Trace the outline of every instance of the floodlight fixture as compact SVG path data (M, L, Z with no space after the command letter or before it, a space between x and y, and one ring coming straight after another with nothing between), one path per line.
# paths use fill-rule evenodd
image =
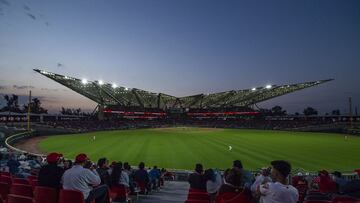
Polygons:
M81 82L82 84L86 85L88 83L87 79L82 79Z
M272 85L266 85L265 89L266 88L267 89L271 89L272 87Z
M103 85L105 83L101 80L99 80L98 83L99 85Z

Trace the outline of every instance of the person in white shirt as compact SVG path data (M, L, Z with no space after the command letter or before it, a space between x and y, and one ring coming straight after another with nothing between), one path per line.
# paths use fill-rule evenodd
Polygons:
M204 174L206 181L206 189L210 197L211 202L214 202L215 200L216 195L222 184L223 184L221 175L219 172L212 169L207 169Z
M261 174L257 176L254 183L252 184L250 189L256 202L262 203L263 202L259 201L260 195L258 192L257 194L257 190L260 185L270 182L272 182L272 179L270 177L271 168L270 167L268 168L264 168L261 170Z
M105 185L97 186L102 182L96 170L92 167L89 169L83 167L88 160L86 154L78 154L75 159L75 163L73 167L65 171L62 178L63 189L77 190L82 192L86 203L90 203L93 200L95 200L95 203L109 203L108 192L108 187Z
M299 195L297 189L291 185L288 184L287 178L291 170L291 165L286 161L280 160L270 162L272 166L271 173L271 177L274 182L270 182L259 186L257 191L261 194L260 202L265 203L295 203L299 200Z

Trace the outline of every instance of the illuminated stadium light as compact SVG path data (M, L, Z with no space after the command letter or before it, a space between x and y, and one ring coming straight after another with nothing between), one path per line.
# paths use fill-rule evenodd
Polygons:
M114 82L112 85L112 89L113 87L114 89L118 87L117 86Z
M66 76L63 78L68 79L70 78Z
M272 87L272 85L266 85L265 89L266 88L267 89L271 89Z
M126 91L130 89L126 87L125 88Z
M253 88L250 90L255 91L256 91L256 88Z
M86 85L88 83L87 79L82 79L81 82L82 84Z
M99 80L98 83L99 85L103 85L105 83L101 80Z

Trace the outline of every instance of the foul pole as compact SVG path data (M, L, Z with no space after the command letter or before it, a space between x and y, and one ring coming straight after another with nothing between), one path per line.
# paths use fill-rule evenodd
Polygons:
M30 130L30 119L31 105L31 89L29 92L29 98L28 107L27 122L27 129L30 133L31 128Z

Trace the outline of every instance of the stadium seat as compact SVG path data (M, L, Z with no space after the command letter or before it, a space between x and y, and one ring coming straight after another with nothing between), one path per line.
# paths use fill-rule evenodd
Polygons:
M243 192L241 193L224 193L220 195L217 195L215 202L218 203L251 203L251 198L243 193Z
M207 193L207 191L206 190L202 190L193 188L190 188L189 190L189 194L191 192L200 192Z
M333 198L332 203L360 203L360 200L353 197L347 196L337 196Z
M29 181L27 179L19 178L13 178L12 181L13 184L19 184L30 185Z
M34 203L32 198L24 196L19 195L9 194L6 202L9 203Z
M33 191L31 186L30 185L20 184L12 184L10 188L10 194L20 195L22 196L31 197L32 199L33 195Z
M82 192L74 190L71 190L61 189L59 195L59 203L85 203L84 197Z
M12 184L12 180L10 176L6 176L2 175L0 177L0 182L4 182L9 184L10 186Z
M1 177L2 175L11 177L11 173L9 172L1 171L0 173Z
M58 201L58 190L53 188L48 187L36 186L34 192L34 199L36 203L57 203Z
M209 200L186 200L185 203L211 203L211 201Z
M187 199L190 200L209 200L210 198L210 197L208 193L198 192L189 192L188 195Z
M35 187L39 185L39 183L37 179L34 179L30 181L30 185L31 185L34 190L35 188Z
M38 179L38 177L33 175L31 175L27 177L27 181L28 179L29 181L30 182L35 179Z
M8 183L0 182L0 195L4 201L5 200L6 200L8 193L9 195L10 189L10 185Z

